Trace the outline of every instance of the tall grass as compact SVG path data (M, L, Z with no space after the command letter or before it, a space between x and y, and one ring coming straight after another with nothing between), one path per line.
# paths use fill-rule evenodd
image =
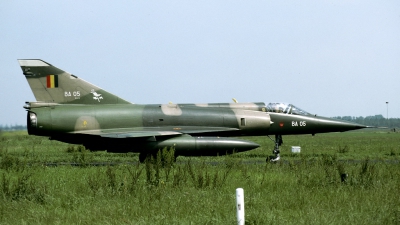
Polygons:
M24 136L9 136L0 143L0 224L54 224L59 223L100 224L234 224L236 219L235 208L235 188L244 187L246 220L246 224L400 224L400 167L397 154L399 144L394 136L385 143L389 147L386 153L394 150L395 156L379 157L358 157L350 161L342 154L353 154L352 150L360 148L352 144L355 140L344 141L340 133L336 138L334 134L325 137L326 142L334 146L328 151L316 150L327 145L308 144L302 146L302 153L289 157L292 153L286 153L289 159L275 164L259 163L260 156L251 156L252 152L223 157L205 158L179 158L174 164L171 150L163 150L163 156L139 165L137 155L87 152L79 147L50 142L44 139L34 146L26 146L32 137ZM112 166L93 166L92 162L106 159L106 155L123 163ZM61 162L73 162L82 161L81 166L45 166L49 159L56 159ZM316 145L312 154L302 154L314 148L310 145ZM338 152L347 145L349 152ZM257 155L269 155L255 150ZM353 138L363 138L363 135L354 135ZM46 150L58 156L51 156ZM300 136L300 141L308 142ZM373 138L367 134L366 139Z

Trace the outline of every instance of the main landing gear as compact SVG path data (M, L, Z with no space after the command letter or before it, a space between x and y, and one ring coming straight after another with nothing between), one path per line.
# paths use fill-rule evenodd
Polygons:
M269 156L266 160L266 162L278 162L276 161L280 160L280 154L279 145L280 147L283 143L282 135L275 135L275 142L271 137L267 136L275 143L274 150L271 152L275 155L271 156Z

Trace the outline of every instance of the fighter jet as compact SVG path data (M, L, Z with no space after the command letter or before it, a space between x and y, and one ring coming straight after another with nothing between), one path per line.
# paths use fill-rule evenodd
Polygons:
M282 135L309 134L332 132L340 132L364 128L367 126L340 120L317 116L309 113L291 104L283 103L271 103L267 105L263 102L245 103L238 103L235 98L233 103L179 104L134 104L79 78L40 59L22 59L18 61L36 99L36 102L27 102L24 107L27 111L27 128L30 135L46 136L50 139L68 143L82 145L91 150L106 150L110 152L138 152L141 163L151 156L156 156L157 152L164 148L175 148L175 156L211 156L222 155L245 151L257 148L259 144L249 141L236 138L242 136L266 136L274 142L273 156L266 160L276 161L280 159L280 147L283 142ZM269 137L275 134L275 140Z

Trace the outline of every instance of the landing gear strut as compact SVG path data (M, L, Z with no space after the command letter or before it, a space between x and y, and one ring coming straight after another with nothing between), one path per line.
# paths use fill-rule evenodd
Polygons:
M268 136L275 144L274 149L272 152L274 154L273 156L269 156L266 160L268 162L275 162L279 160L280 160L280 154L279 145L280 147L283 143L282 135L275 135L275 141L271 138Z

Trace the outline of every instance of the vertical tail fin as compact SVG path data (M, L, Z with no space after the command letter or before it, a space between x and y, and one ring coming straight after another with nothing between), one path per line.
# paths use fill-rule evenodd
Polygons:
M18 61L35 97L38 102L56 103L65 104L132 104L127 101L120 98L96 86L58 68L42 60L36 59L22 59Z

